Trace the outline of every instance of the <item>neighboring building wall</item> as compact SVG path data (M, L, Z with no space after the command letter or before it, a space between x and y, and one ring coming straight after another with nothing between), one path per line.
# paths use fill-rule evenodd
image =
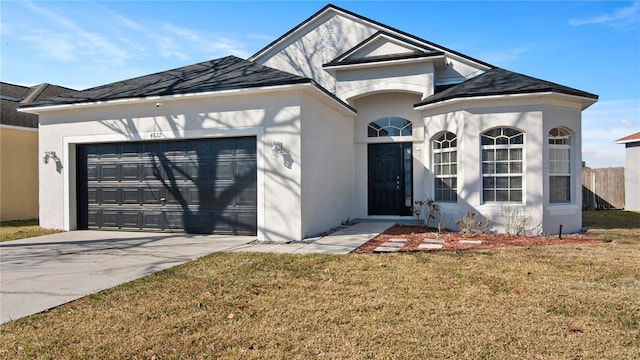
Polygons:
M38 164L40 159L38 155L38 129L7 126L0 126L0 183L0 220L4 221L8 220L38 218Z
M626 146L625 182L625 210L640 211L640 142L627 143Z
M47 111L40 114L40 154L47 150L54 150L60 156L62 168L60 172L52 165L40 164L40 217L42 226L48 228L76 229L76 190L75 143L134 141L212 137L257 136L258 158L258 239L275 241L298 240L302 238L301 189L300 107L302 95L298 92L281 92L269 95L244 93L240 96L195 97L177 100L163 100L160 107L155 107L156 100L142 103L111 105L83 109L76 107L71 111ZM291 158L291 167L283 166L281 157L274 158L271 148L274 141L282 142Z

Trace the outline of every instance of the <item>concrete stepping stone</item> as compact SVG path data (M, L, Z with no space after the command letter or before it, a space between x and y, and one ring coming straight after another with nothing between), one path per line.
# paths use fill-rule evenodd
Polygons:
M422 242L427 243L444 244L445 242L445 240L441 239L434 239L426 238L422 240L424 241Z
M426 243L428 244L420 244L418 245L419 249L433 250L438 249L442 249L444 245L440 244L432 244Z
M372 251L377 252L399 252L401 249L398 247L393 247L379 246Z
M382 244L379 246L384 247L395 247L400 248L404 246L406 244L403 242L386 242Z
M463 244L478 245L482 244L482 241L480 240L459 240L459 243Z
M390 238L388 242L401 243L405 243L409 240L405 238Z

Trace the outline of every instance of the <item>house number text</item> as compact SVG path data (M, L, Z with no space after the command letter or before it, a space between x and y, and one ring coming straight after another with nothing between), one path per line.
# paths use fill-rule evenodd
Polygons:
M164 135L160 132L154 132L150 133L150 138L155 139L164 137L162 136Z

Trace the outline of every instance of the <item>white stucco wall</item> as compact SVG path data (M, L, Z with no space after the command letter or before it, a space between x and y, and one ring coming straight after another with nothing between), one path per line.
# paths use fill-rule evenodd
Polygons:
M257 136L258 184L258 235L260 239L278 241L302 238L300 197L301 191L301 154L300 135L301 93L291 92L235 96L222 96L197 98L163 99L159 108L154 101L142 103L134 102L88 108L77 107L70 110L48 111L40 113L40 153L49 150L55 151L61 158L63 167L58 173L55 166L40 164L40 223L45 228L76 229L75 170L75 144L82 143L183 139L209 137ZM271 147L274 141L280 141L285 145L291 159L291 165L287 167L282 166L281 159L273 157Z
M303 237L313 236L339 225L348 218L353 218L354 206L354 169L353 116L345 116L325 106L313 99L306 98L303 105L302 121L302 161L304 165L302 172L302 233Z
M434 66L432 62L417 62L417 63L358 68L350 70L340 70L336 72L336 96L346 101L352 102L353 98L378 92L405 91L415 92L421 94L421 98L417 102L433 94L434 88L433 80Z
M631 143L626 145L625 181L625 209L627 210L640 211L640 143Z
M531 217L531 227L540 225L545 233L558 233L559 224L563 224L563 232L575 232L581 229L580 120L580 109L577 104L548 101L540 97L521 99L506 97L502 99L479 101L469 100L424 111L425 133L424 150L425 173L424 192L428 198L434 198L431 145L431 140L442 131L450 131L458 135L458 203L441 203L442 214L446 216L451 228L456 228L455 221L460 219L468 212L474 212L489 218L495 230L504 232L505 205L492 203L484 203L482 199L481 164L481 152L480 133L495 127L513 127L521 130L525 133L523 201L520 205L511 203L506 205ZM548 164L547 135L549 130L557 126L564 126L574 131L574 148L572 162L573 179L572 200L571 204L557 204L549 205L548 192Z
M413 143L413 196L414 200L422 199L424 176L422 158L423 154L424 126L420 112L413 110L413 105L420 101L421 95L417 94L391 92L387 93L383 92L355 99L352 104L358 111L354 124L355 158L355 218L365 218L369 217L368 210L368 144L375 143L409 142ZM368 123L386 116L398 116L411 121L413 129L411 137L387 137L369 138L367 134Z

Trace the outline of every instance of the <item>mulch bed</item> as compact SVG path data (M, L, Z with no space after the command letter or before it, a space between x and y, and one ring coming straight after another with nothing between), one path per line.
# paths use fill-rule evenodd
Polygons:
M573 234L564 234L561 239L557 236L512 236L504 234L472 234L449 231L440 233L435 229L429 228L425 226L415 225L395 225L383 233L356 249L353 253L371 253L378 247L394 238L399 238L408 239L400 251L408 252L413 251L433 251L419 248L419 245L424 243L424 239L437 239L445 241L441 250L457 250L512 247L527 247L539 245L564 245L601 243L605 241L585 233ZM460 243L459 240L481 240L483 244L470 244Z

